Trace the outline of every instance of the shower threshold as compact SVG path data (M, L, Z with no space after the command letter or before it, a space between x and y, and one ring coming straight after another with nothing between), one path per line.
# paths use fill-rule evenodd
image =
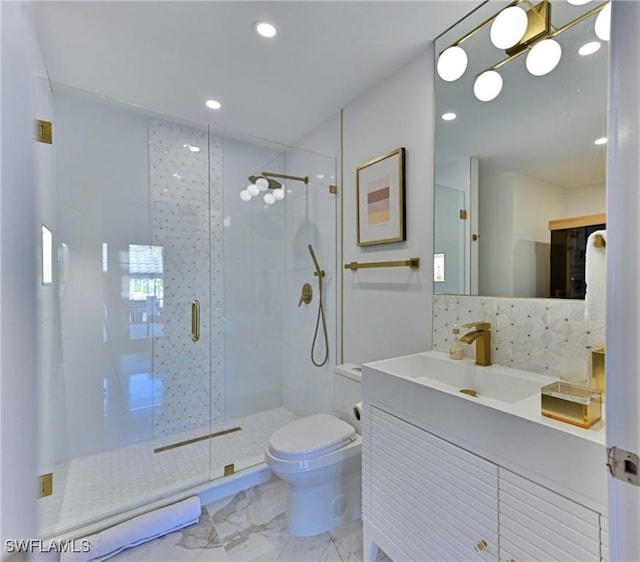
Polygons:
M101 453L71 460L54 468L54 495L38 500L41 538L49 538L74 533L89 526L96 527L108 519L110 524L131 516L132 510L143 511L151 504L169 498L173 501L197 493L216 500L216 493L209 490L243 474L252 467L263 468L264 449L271 432L297 418L294 414L285 408L276 408L220 424L220 431L225 433L213 439L208 439L209 433L202 439L204 427L179 434L125 446ZM225 467L234 463L236 475L224 479ZM192 440L184 446L172 447L176 442ZM241 427L242 431L225 431L236 427ZM163 449L159 455L153 449Z

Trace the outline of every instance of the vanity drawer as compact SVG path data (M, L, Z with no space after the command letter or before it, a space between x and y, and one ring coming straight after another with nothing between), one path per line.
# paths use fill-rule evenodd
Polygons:
M583 562L600 560L600 515L593 511L562 496L509 471L499 468L499 510L500 556L501 560L522 562L532 560L555 560Z

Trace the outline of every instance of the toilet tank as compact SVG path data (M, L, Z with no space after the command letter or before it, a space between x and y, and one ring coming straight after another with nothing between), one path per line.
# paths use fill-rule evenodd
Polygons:
M338 365L334 368L333 383L333 409L334 415L355 427L358 433L360 433L361 427L360 421L356 419L353 410L354 405L362 400L361 379L361 366L354 364L347 363Z

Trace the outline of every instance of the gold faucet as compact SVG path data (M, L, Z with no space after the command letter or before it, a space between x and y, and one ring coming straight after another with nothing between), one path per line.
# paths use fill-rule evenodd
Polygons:
M460 338L459 342L470 344L476 341L476 359L475 364L483 366L491 366L491 327L490 323L484 322L474 322L463 325L464 328L475 328L475 330L469 332Z

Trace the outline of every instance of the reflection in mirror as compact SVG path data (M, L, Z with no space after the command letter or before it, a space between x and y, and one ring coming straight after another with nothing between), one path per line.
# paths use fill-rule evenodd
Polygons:
M597 35L595 24L607 3L573 5L561 0L545 0L533 6L525 1L517 5L528 14L529 28L513 47L498 49L492 44L495 17L509 3L488 1L440 37L436 43L436 57L453 45L465 51L468 64L459 78L460 69L445 68L445 59L437 60L436 90L435 193L435 247L438 269L434 284L436 293L473 294L492 296L581 298L580 293L551 288L551 277L566 276L568 285L579 286L584 274L584 246L573 252L578 258L558 274L557 265L551 265L551 227L562 220L595 216L594 225L605 221L605 148L608 42ZM497 72L499 77L484 74L488 71Z

